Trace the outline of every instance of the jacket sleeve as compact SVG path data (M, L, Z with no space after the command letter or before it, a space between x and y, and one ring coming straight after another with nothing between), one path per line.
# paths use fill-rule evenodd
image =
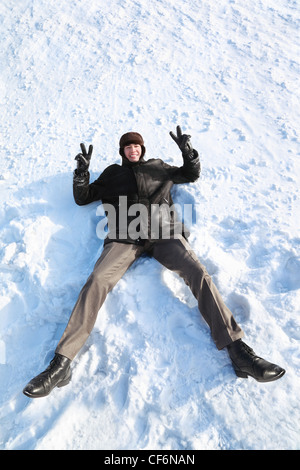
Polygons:
M198 152L194 149L192 158L183 158L183 165L180 167L175 166L171 166L163 162L164 167L167 171L171 180L176 184L194 182L198 179L200 175L201 169L200 161Z
M85 205L98 200L101 200L103 196L105 188L105 184L103 174L103 172L100 176L96 181L90 184L90 175L88 171L78 176L76 169L73 175L73 193L76 204L80 205Z

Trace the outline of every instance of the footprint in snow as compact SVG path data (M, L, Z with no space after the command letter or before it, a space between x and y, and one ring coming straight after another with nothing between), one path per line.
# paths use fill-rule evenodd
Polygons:
M248 299L242 295L236 293L232 293L228 298L227 303L232 312L239 322L243 322L247 321L250 317L250 304Z
M114 403L114 404L119 412L123 409L126 403L128 395L129 385L129 374L127 373L123 373L117 382L113 387L111 391L111 397Z
M286 261L279 269L275 275L273 280L271 283L271 289L281 293L299 289L300 287L300 257L294 256L290 256Z

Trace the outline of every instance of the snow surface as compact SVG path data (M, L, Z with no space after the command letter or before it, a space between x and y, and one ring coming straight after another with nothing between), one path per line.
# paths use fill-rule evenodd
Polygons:
M292 0L181 0L74 0L2 0L0 8L1 36L1 82L0 268L1 272L0 325L0 445L2 449L190 449L299 449L300 282L299 223L299 2ZM72 194L72 174L80 142L95 145L91 165L92 181L110 163L119 162L118 141L121 134L131 129L144 135L148 157L160 157L170 164L181 165L181 154L168 134L178 124L192 135L192 143L201 155L202 175L197 183L174 188L174 202L197 204L197 218L191 229L190 243L209 271L246 335L245 340L258 354L287 368L285 376L277 382L265 384L236 378L226 351L217 351L192 296L182 281L150 259L139 259L107 298L90 338L73 363L73 381L67 388L55 389L49 397L32 401L21 393L26 383L48 365L80 290L102 249L102 241L96 236L98 202L84 207L75 206Z

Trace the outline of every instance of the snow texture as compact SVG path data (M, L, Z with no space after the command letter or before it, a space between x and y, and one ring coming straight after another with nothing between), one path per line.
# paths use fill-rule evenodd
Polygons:
M225 449L299 449L300 284L299 187L299 2L292 0L184 0L180 2L173 0L74 0L2 0L0 5L1 43L0 99L1 103L0 248L0 448L7 450L22 449L162 449L166 450ZM173 196L176 203L194 203L198 214L191 228L190 242L244 330L246 343L262 356L286 368L286 375L277 382L264 384L236 378L226 351L217 351L191 294L183 282L152 259L140 258L108 296L90 338L73 363L73 379L69 386L56 390L47 398L32 400L21 394L26 383L48 365L80 290L104 246L96 233L99 202L79 208L72 197L72 175L80 142L95 145L90 169L92 181L111 163L119 163L118 144L120 135L130 130L140 132L146 141L146 157L161 157L169 164L181 165L181 155L168 133L178 125L192 136L192 143L201 156L202 174L198 182L174 188Z

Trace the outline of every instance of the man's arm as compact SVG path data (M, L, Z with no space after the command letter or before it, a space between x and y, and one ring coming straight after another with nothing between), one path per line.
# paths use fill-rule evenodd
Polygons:
M77 175L75 170L73 177L73 194L76 204L81 205L85 205L98 200L101 200L104 188L103 184L101 182L100 177L93 183L89 185L90 175L87 170L85 174Z

